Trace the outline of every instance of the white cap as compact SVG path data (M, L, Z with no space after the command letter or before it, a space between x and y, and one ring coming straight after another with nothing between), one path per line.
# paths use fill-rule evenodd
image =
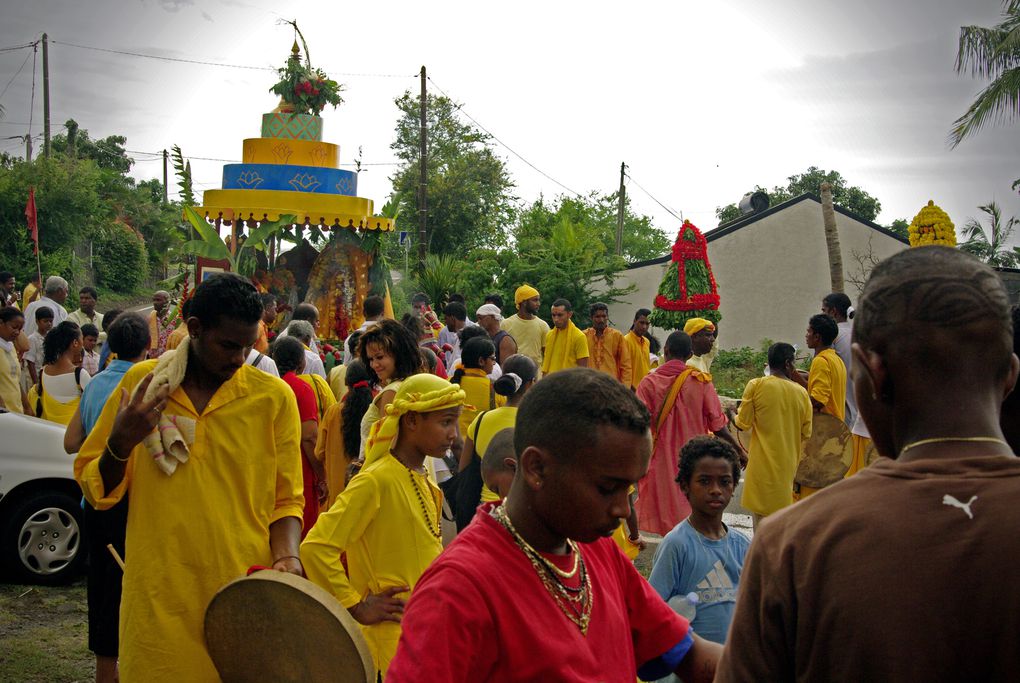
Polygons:
M483 305L477 309L476 316L490 315L496 317L497 323L503 319L500 308L493 304L489 303Z

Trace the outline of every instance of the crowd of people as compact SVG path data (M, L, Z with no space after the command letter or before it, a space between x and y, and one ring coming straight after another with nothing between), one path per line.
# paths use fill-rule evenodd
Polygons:
M97 310L96 290L82 287L77 311L66 311L67 281L50 276L32 302L18 296L11 273L0 273L0 345L8 365L0 389L4 408L61 422L84 498L92 559L89 570L89 646L97 658L97 680L218 680L201 635L204 610L217 590L255 565L304 576L328 590L361 626L379 676L391 681L655 680L675 674L685 681L731 680L972 678L1003 681L1020 671L1011 619L1020 603L981 573L1020 538L1008 507L1020 488L1017 340L1020 315L994 272L958 250L927 246L894 256L876 267L855 310L845 293L829 293L805 319L810 368L801 371L793 344L773 343L764 376L750 380L733 415L725 410L711 378L720 325L697 317L659 343L650 333L647 308L635 311L628 331L612 329L606 304L592 303L588 330L574 325L572 302L556 297L543 321L541 292L526 283L514 291L514 314L504 319L502 294L490 294L470 318L462 295L435 303L417 293L400 321L387 318L382 297L364 299L363 324L342 341L342 361L326 373L316 307L302 303L287 317L246 279L229 273L209 277L178 310L168 292L155 292L151 315ZM853 457L843 481L820 490L795 481L804 443L819 419L837 420L852 434ZM755 542L722 519L743 477L740 504L754 515ZM662 536L647 581L631 562L653 536ZM993 612L1006 627L983 628ZM867 467L872 449L885 457Z

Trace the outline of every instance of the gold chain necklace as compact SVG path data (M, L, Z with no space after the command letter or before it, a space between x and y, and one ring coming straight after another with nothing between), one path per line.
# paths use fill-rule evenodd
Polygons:
M993 437L938 437L919 440L908 444L902 448L899 453L900 457L909 450L916 447L935 443L956 442L984 442L1001 444L1009 447L1008 443L1001 439Z
M407 468L411 482L421 507L427 525L431 534L437 539L441 539L442 535L438 517L438 513L434 524L432 518L428 511L428 507L412 470Z
M582 635L586 635L590 622L594 599L591 580L584 561L576 544L568 539L568 543L575 555L575 568L570 572L564 572L546 559L515 531L503 504L492 511L493 516L506 530L531 563L547 591L563 614L578 627ZM579 571L579 588L572 588L563 584L559 577L568 575L572 576Z
M580 562L580 554L576 545L571 539L566 540L574 555L574 563L572 568L567 571L562 570L554 563L546 558L523 538L516 530L505 509L505 505L499 505L495 511L498 519L508 530L526 554L539 560L544 564L556 575L565 579L571 579L577 574Z

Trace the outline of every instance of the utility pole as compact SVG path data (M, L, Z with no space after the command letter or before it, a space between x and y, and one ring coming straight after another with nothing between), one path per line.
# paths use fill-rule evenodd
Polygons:
M44 141L43 156L48 157L50 153L50 101L49 78L48 45L48 37L45 32L41 37L42 42L43 62L43 92L44 114Z
M420 73L420 85L421 89L420 100L420 176L418 201L419 223L419 271L424 271L426 263L427 247L427 139L426 100L427 96L426 87L426 68L423 64Z
M165 148L163 151L163 200L164 204L168 203L168 152Z
M622 256L623 227L624 223L625 199L625 174L626 164L621 161L620 174L620 183L618 201L617 230L616 233L616 255Z
M32 151L31 136L27 134L23 137L26 145L25 161L30 163L32 156Z

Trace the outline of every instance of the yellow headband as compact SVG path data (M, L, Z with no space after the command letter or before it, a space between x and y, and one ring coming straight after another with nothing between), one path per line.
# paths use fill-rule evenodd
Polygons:
M686 322L683 331L690 336L695 334L703 329L707 328L711 331L715 331L715 325L709 320L702 318L692 318Z
M524 284L519 287L515 292L515 305L519 306L524 301L540 295L539 291L530 285Z
M386 416L373 425L366 448L365 465L376 461L388 454L394 440L398 436L400 417L409 412L429 413L463 405L466 395L459 385L453 384L432 374L424 373L414 375L403 381L393 400L386 408Z

